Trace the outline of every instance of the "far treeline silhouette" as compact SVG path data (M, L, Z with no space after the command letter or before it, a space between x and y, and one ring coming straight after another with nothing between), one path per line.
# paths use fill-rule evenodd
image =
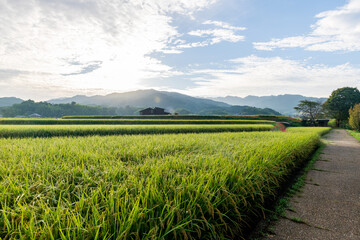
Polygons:
M39 115L42 117L61 117L67 115L116 115L116 108L110 108L98 106L89 106L77 104L74 102L67 104L52 104L45 102L34 102L33 100L29 100L18 104L15 104L9 107L3 107L1 110L1 114L5 117L14 117L19 116L28 117L32 115Z

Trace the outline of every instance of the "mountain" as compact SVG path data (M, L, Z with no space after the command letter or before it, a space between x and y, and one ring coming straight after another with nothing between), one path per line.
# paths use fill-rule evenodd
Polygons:
M23 102L23 100L19 98L13 97L2 97L4 98L0 98L0 107L12 106L13 104L17 104Z
M324 102L327 98L304 97L306 96L299 95L285 94L286 95L268 96L248 96L243 98L239 97L232 96L212 98L212 100L223 102L232 105L244 105L251 106L259 108L270 108L281 113L285 115L292 115L296 114L294 107L298 105L301 100L318 101Z
M229 104L208 99L198 98L174 92L158 91L150 89L151 90L140 90L122 93L114 93L103 96L98 95L94 96L90 96L78 95L73 97L67 98L53 99L46 102L55 104L62 103L68 103L75 102L84 105L98 105L108 107L126 108L129 107L141 108L152 107L159 107L164 108L168 111L173 112L183 112L195 114L240 114L244 115L253 112L252 114L270 114L279 115L279 113L270 109L262 109L243 106L232 106Z

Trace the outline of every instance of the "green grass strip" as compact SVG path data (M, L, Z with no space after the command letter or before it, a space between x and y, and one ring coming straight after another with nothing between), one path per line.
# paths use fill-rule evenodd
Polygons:
M358 140L360 141L360 132L352 130L347 130L350 134L352 136Z

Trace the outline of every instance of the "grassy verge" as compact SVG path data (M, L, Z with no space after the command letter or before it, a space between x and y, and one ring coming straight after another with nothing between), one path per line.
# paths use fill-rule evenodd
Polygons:
M0 139L0 219L0 237L4 239L14 238L31 239L237 239L243 236L243 232L254 219L263 214L264 205L268 199L273 197L291 172L309 158L319 143L319 135L313 132L252 132L248 133L218 133L165 135L68 137L50 138Z
M0 126L0 137L5 138L41 137L89 136L96 135L102 136L109 135L129 135L152 134L188 133L205 133L228 132L240 132L263 131L269 131L273 129L274 125L264 124L256 124L252 125L248 124L243 124L239 125L114 125L39 125L6 125Z
M360 132L352 130L347 130L351 135L352 136L358 140L360 141Z

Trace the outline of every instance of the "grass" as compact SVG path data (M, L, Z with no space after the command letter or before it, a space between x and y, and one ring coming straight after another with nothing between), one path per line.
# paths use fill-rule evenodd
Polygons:
M360 141L360 132L352 130L347 130L351 135L352 136L358 140Z
M72 124L79 125L84 125L88 124L93 125L97 124L104 125L152 125L156 124L161 125L187 124L209 124L213 125L218 124L274 124L274 121L264 120L229 120L225 119L219 120L198 120L190 119L186 120L168 119L64 119L42 118L33 118L35 119L27 118L0 118L0 125L68 125Z
M290 220L297 223L305 224L305 221L298 217L291 217Z
M123 135L152 134L183 133L229 132L239 132L262 131L269 131L273 129L274 125L264 124L243 124L239 125L4 125L0 126L0 137L7 138L32 137L44 137L67 136L79 136L102 135L100 136L109 135Z
M6 239L12 238L33 239L230 239L239 238L255 216L262 215L264 204L269 197L274 195L289 173L309 158L320 142L316 128L311 131L228 133L182 134L170 135L64 137L46 138L0 139L0 237Z

